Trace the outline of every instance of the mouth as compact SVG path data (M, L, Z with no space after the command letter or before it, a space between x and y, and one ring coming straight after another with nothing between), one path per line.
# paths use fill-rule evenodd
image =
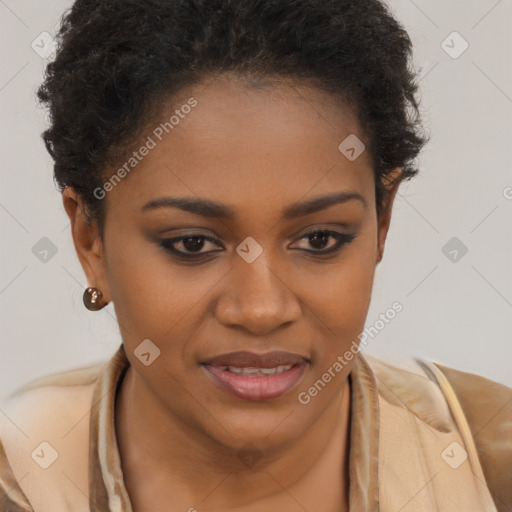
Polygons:
M310 363L309 359L302 355L283 352L271 352L260 355L248 352L235 352L214 357L206 362L200 363L212 380L224 390L241 399L252 401L270 400L281 397L291 390L299 381L304 373L305 369Z

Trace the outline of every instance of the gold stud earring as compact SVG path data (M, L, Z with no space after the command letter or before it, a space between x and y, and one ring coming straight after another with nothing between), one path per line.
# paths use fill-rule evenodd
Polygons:
M89 287L85 289L83 296L83 301L86 308L91 311L97 311L103 308L107 304L101 304L100 302L103 296L101 291L97 288L93 287Z

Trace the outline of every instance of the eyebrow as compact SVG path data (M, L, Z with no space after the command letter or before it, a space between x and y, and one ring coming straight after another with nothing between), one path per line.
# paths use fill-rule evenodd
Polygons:
M233 221L236 219L236 213L230 206L206 199L187 197L162 197L151 200L140 208L142 212L165 207L178 208L191 213L202 216ZM350 191L343 191L318 197L305 201L300 201L292 204L285 208L282 213L283 220L290 220L311 214L325 209L337 204L341 204L354 200L358 201L365 209L369 206L363 196L356 192Z

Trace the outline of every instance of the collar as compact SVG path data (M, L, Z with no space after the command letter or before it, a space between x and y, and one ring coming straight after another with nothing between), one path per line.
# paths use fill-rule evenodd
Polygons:
M125 353L122 343L113 356L105 365L98 376L93 393L90 420L89 475L89 484L91 512L103 511L116 512L133 512L124 482L115 429L115 399L125 373L130 364ZM377 386L375 377L365 358L359 353L355 360L349 376L351 393L351 414L349 460L349 509L364 512L378 512L378 459L379 413Z

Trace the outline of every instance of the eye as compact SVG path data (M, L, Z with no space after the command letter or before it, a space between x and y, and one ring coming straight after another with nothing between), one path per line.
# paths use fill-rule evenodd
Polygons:
M205 235L195 234L189 234L178 237L160 240L160 245L166 250L179 257L187 259L191 259L204 256L205 255L215 251L201 251L205 245L206 241L216 245L218 248L219 245L214 238ZM183 249L178 249L179 246Z
M354 240L356 236L355 234L346 234L335 231L323 229L311 231L299 239L302 240L307 240L308 242L314 249L303 249L307 252L320 255L335 253L339 251L343 246L348 244ZM329 247L329 239L333 240Z
M158 243L167 251L179 258L191 260L196 258L200 258L214 252L218 252L218 250L203 251L206 242L213 244L217 247L221 247L219 243L213 238L206 235L196 234L191 233L178 237L163 239ZM307 252L318 255L324 255L338 252L345 245L350 243L357 236L354 234L345 234L330 230L322 229L318 229L308 233L298 240L307 240L313 250L309 249L302 249ZM329 245L329 239L335 241Z

